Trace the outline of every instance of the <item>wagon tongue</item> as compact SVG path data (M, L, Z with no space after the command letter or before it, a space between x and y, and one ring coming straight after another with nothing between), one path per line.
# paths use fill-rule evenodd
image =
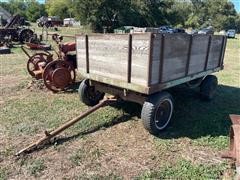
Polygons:
M88 110L77 117L71 120L66 122L66 123L54 130L50 132L46 131L44 133L45 135L37 141L31 144L25 148L16 153L15 155L18 156L25 153L28 153L34 150L40 146L42 146L46 144L48 142L54 137L59 134L63 131L76 123L92 113L101 108L105 106L109 105L118 101L118 98L114 97L115 96L111 96L105 98L96 105L92 107Z
M229 158L235 160L236 170L237 174L239 177L240 179L240 115L230 115L230 118L232 122L232 125L230 129L230 135L229 133L230 139L230 150L226 152L221 156L224 158Z

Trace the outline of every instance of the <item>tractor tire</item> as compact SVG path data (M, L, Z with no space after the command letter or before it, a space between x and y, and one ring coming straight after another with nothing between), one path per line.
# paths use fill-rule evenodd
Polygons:
M147 101L144 102L141 113L141 118L143 122L144 127L152 134L154 135L158 135L159 133L160 132L166 128L170 122L172 115L174 107L173 99L171 95L167 92L159 92L161 93L154 94L149 97Z
M80 100L81 101L85 104L89 106L93 106L99 103L100 100L102 100L105 94L105 93L100 92L95 90L95 87L94 86L90 86L89 82L90 81L86 79L82 81L80 85L78 90L79 94Z
M18 35L18 39L20 43L29 42L32 37L33 37L34 33L32 30L28 29L22 29L19 33Z

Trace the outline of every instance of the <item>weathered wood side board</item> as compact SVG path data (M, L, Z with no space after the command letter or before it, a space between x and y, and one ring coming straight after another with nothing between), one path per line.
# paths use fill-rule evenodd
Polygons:
M121 88L148 95L192 80L212 73L223 69L223 62L225 49L227 40L225 36L215 35L199 35L177 34L165 34L144 33L140 34L123 34L119 35L113 34L109 34L77 35L76 39L77 47L77 54L78 70L83 76L92 80L112 85Z

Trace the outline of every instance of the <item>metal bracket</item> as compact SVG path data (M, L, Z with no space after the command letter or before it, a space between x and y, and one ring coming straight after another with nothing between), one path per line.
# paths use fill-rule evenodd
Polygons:
M234 114L230 115L231 123L232 121L232 126L230 128L230 132L229 137L230 135L230 150L223 154L222 157L225 158L229 158L234 160L236 165L236 171L238 176L240 176L240 115L232 115Z

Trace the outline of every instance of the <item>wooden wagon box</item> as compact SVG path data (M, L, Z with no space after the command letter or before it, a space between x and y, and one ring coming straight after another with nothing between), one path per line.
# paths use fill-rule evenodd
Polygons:
M123 34L119 35L113 34L105 34L81 35L77 35L76 39L77 47L77 60L79 72L86 78L99 82L104 83L128 90L148 95L192 80L212 73L223 69L223 62L226 43L226 37L218 35L199 35L177 34L165 34L144 33L140 34Z

